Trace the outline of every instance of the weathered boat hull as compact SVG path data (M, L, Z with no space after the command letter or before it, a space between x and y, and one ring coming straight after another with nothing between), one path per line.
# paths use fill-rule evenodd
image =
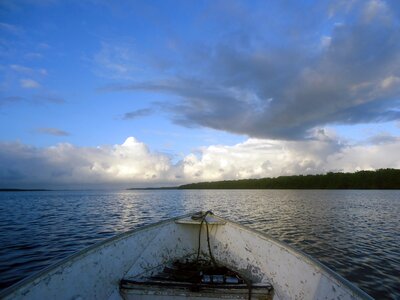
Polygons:
M120 283L122 278L133 278L160 269L160 267L178 259L195 257L199 249L199 229L202 225L200 252L203 257L209 254L205 224L190 219L190 214L161 222L122 234L90 247L19 283L1 293L0 298L9 299L122 299L126 296L120 291ZM254 284L265 285L269 284L273 286L273 299L373 299L365 293L326 267L304 254L264 234L227 220L213 216L208 220L210 247L214 258L219 264L224 265L238 272ZM136 295L135 299L147 299L151 296L142 293L142 298Z

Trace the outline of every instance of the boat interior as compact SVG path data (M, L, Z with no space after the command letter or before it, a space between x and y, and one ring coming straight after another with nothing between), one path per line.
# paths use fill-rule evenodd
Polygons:
M123 299L215 299L273 299L273 288L271 284L267 284L253 283L251 279L217 262L212 253L209 235L209 226L224 225L224 223L210 215L203 214L201 215L193 215L189 218L179 220L175 223L182 225L198 225L199 233L199 242L197 255L174 261L145 273L135 276L127 276L120 281L120 294ZM201 252L201 231L204 226L200 225L205 225L207 244L208 253Z
M273 299L273 287L269 284L254 284L236 272L226 267L214 263L209 259L193 259L195 260L176 261L164 267L160 270L132 278L125 278L120 281L120 293L123 299L225 299Z

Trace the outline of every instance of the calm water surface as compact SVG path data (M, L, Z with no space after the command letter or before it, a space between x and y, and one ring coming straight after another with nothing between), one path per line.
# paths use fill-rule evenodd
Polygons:
M289 190L215 190L181 191L170 190L166 191L84 191L0 193L0 288L4 288L73 253L90 245L119 233L151 223L198 210L211 210L220 215L266 233L299 249L312 256L357 285L377 299L386 298L400 299L400 191L357 191Z

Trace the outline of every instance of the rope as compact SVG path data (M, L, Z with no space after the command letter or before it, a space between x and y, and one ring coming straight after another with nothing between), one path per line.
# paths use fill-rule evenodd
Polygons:
M210 243L208 222L207 222L206 218L208 214L213 215L212 211L208 211L204 213L200 212L195 214L190 217L194 220L201 220L199 231L198 242L198 248L196 262L200 261L199 260L201 245L201 232L203 223L205 222L206 226L207 234L207 241L209 253L210 258L215 267L217 264L213 256ZM245 280L245 282L248 287L248 299L251 300L252 296L252 285L251 281Z
M193 215L192 218L192 219L197 220L201 220L199 231L198 244L198 248L196 261L198 261L199 260L201 244L201 234L203 223L207 224L206 225L207 240L209 255L212 262L216 267L217 265L217 264L212 253L210 242L208 221L207 221L206 217L210 214L211 215L213 214L212 211L208 211L204 213L201 212Z
M248 299L251 300L252 296L252 285L251 281L247 280L245 280L245 282L248 287Z

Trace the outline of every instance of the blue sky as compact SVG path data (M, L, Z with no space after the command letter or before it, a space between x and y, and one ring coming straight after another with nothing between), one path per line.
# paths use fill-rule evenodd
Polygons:
M216 141L215 135L220 141L231 143L240 140L240 138L199 128L194 132L173 124L163 111L152 108L153 113L123 121L124 114L153 107L153 101L170 101L169 96L145 92L129 92L111 93L100 90L111 83L128 83L132 81L153 79L162 76L157 64L169 57L168 48L174 36L190 37L196 30L187 30L185 24L192 22L190 12L186 13L186 9L196 10L195 6L182 6L182 14L176 14L175 6L141 3L133 5L126 2L111 6L105 3L68 4L62 1L37 4L29 2L3 4L2 15L3 26L2 35L3 44L2 59L3 99L1 125L1 139L11 141L16 140L36 146L49 146L58 142L69 142L77 145L86 146L120 143L132 135L139 138L154 147L159 148L172 143L172 137L177 135L190 136L183 142L175 141L177 151L189 151L194 147ZM70 134L60 136L34 132L39 128L57 128ZM21 97L19 101L7 101L7 97ZM34 86L23 87L23 81L31 82ZM171 28L164 27L167 22Z
M66 187L171 185L194 181L276 176L280 175L399 167L400 96L400 5L395 1L374 0L362 1L131 1L26 1L2 1L0 5L0 168L0 186L34 187Z

